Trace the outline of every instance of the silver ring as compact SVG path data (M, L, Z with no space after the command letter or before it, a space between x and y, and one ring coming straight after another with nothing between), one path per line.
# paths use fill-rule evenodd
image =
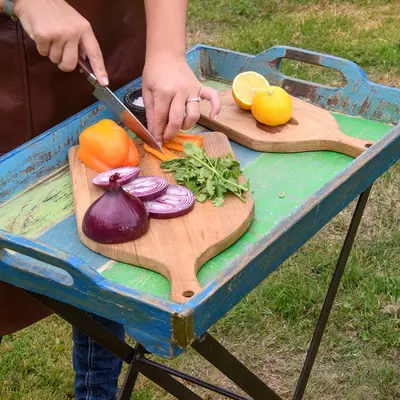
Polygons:
M196 97L188 100L187 101L186 103L192 102L196 101L199 102L201 101L201 97Z

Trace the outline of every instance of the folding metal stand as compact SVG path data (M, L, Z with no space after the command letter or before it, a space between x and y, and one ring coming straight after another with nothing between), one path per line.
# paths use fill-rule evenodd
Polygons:
M133 347L116 337L100 324L88 316L84 311L69 305L39 294L27 291L32 296L72 325L101 345L128 364L129 368L122 387L118 396L118 400L130 400L139 372L179 399L184 400L201 400L201 397L188 388L176 378L192 383L234 400L248 400L248 398L234 393L151 360L147 357L148 353L142 345L138 343ZM366 191L361 194L355 210L321 311L295 391L293 399L298 400L302 399L319 347L346 264L371 190L370 186ZM237 359L215 339L208 332L191 344L193 348L254 400L276 400L281 398Z

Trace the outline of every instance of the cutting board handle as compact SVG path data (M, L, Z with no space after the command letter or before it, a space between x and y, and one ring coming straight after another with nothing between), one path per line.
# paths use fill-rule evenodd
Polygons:
M169 268L169 278L171 285L171 298L173 301L181 304L187 301L197 293L201 291L201 286L197 279L196 274L197 269L194 264L189 263L185 264L181 261L181 265L174 268Z
M334 140L325 140L326 148L321 150L326 150L335 151L355 158L362 154L366 150L374 144L374 142L353 137L342 134L337 134Z

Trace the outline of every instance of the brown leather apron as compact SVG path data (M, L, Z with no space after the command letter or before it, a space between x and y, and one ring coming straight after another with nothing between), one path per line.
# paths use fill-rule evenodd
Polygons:
M33 138L96 101L92 94L92 87L79 72L66 73L61 71L49 59L39 55L33 42L24 32L20 24L12 21L5 14L0 14L0 154L3 154ZM112 2L101 0L72 0L67 1L90 22L101 47L110 79L110 87L114 90L128 83L142 74L145 56L145 16L143 0L116 0ZM0 336L17 331L49 315L50 311L15 287L0 281Z

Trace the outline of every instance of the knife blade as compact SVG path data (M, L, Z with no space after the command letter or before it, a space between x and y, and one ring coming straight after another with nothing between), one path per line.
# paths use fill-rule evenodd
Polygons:
M82 71L87 77L87 79L94 87L93 95L99 100L122 122L135 134L152 148L163 153L164 153L161 143L157 142L155 138L151 134L134 115L119 99L108 87L100 85L95 76L88 62L81 57L79 57L78 63Z

